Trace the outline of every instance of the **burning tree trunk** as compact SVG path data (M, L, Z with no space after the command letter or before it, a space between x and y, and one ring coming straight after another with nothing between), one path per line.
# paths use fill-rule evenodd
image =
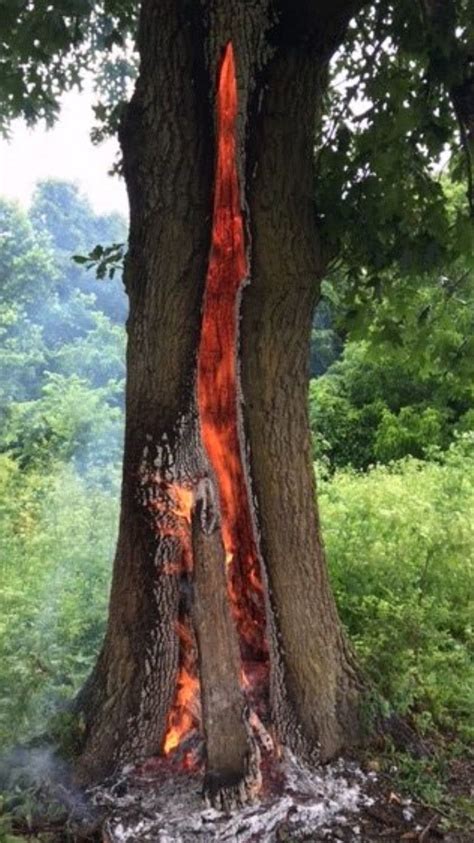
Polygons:
M258 786L258 753L251 725L267 738L269 729L278 741L309 757L326 759L359 737L358 704L361 687L338 621L328 582L315 511L306 404L309 331L322 266L312 206L312 139L321 93L320 78L352 11L351 2L333 2L329 13L321 3L302 2L271 12L268 0L199 4L144 0L140 32L141 71L121 134L131 213L130 247L125 277L131 305L128 326L126 429L120 532L114 570L107 635L94 672L76 702L84 723L84 744L77 773L85 782L102 777L119 764L180 749L183 764L190 762L185 739L200 730L206 741L209 792L214 802L243 799ZM213 653L212 633L219 637Z
M204 789L212 801L227 807L246 801L247 789L254 790L259 784L258 756L245 721L244 698L240 685L239 646L235 628L229 611L225 565L225 550L220 534L220 526L215 510L215 498L209 495L209 488L205 482L201 487L192 531L195 591L193 613L199 652L199 674L201 679L202 719L206 747L207 771Z

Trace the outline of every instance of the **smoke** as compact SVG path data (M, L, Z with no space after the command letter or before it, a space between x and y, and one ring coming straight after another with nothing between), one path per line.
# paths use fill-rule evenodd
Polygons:
M74 784L72 767L58 755L54 745L45 745L17 747L0 757L0 788L3 804L2 813L9 817L13 827L22 827L34 831L47 823L67 824L84 827L97 825L100 812L91 805L84 794Z

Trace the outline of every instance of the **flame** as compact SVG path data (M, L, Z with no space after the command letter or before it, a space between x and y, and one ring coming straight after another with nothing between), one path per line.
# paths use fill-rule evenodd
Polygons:
M229 599L240 640L243 662L241 685L251 693L249 671L255 662L261 664L264 675L268 676L268 651L265 636L265 617L261 574L253 532L246 479L240 454L237 355L238 347L238 310L240 291L247 274L247 265L236 161L237 82L233 49L230 41L225 48L219 72L217 95L217 150L211 250L205 288L201 335L197 367L197 397L202 440L217 480L220 502L222 536L225 549ZM185 622L176 626L180 644L180 663L175 701L169 713L163 748L165 755L171 753L196 726L198 719L199 680L195 668L195 647L192 633ZM193 493L174 484L169 493L173 501L173 513L187 529L180 530L183 546L183 565L188 571L193 568L188 545Z
M174 498L174 505L173 510L176 516L179 517L184 518L187 523L190 524L193 505L193 490L174 484L172 487L172 494Z
M261 573L254 539L246 478L242 462L239 432L238 379L237 363L238 341L238 310L240 291L248 272L238 179L236 125L238 105L236 71L233 47L230 41L225 48L219 75L217 97L217 152L211 252L205 290L201 338L198 357L197 395L203 443L217 479L221 506L223 542L225 547L228 575L228 594L243 647L255 658L265 658L267 650L265 638L265 619Z
M164 754L167 755L179 745L184 735L185 735L194 728L196 724L195 719L190 710L194 701L198 688L198 682L196 678L189 674L187 670L183 668L180 671L177 682L177 692L175 702L168 721L165 739L163 747Z
M199 680L196 673L194 659L192 655L194 651L194 643L191 631L187 623L182 621L176 623L176 629L180 642L180 650L185 659L181 664L178 672L176 696L172 707L169 711L163 747L164 755L169 755L193 729L197 728L199 724Z
M180 577L191 574L193 565L190 527L194 496L192 489L174 482L164 481L159 474L151 472L143 478L146 484L156 492L148 498L146 506L152 516L156 533L162 538L169 536L179 539L176 556L163 562L163 574L170 576ZM184 737L199 726L199 682L196 666L196 647L189 619L183 618L176 622L176 631L179 641L179 662L175 698L168 715L162 750L167 756L180 745ZM192 753L182 760L185 767L192 767Z

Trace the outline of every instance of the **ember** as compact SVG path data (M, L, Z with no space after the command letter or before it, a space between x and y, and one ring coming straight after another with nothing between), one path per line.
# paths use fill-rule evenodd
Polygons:
M217 96L217 129L218 135L213 225L211 252L205 291L201 341L199 350L197 391L202 438L217 480L221 505L223 538L228 566L228 593L240 638L243 659L268 663L267 646L265 638L265 614L262 579L253 532L246 479L241 454L237 361L238 339L238 310L241 289L247 274L247 268L236 159L237 82L233 48L230 42L225 50L220 71Z
M265 635L265 615L263 585L253 531L245 472L241 455L237 357L238 343L238 311L241 289L247 274L247 268L236 159L237 82L233 48L230 42L225 49L219 73L217 96L217 150L211 251L205 289L201 336L197 368L197 397L202 441L216 479L219 494L222 537L226 554L227 584L229 603L239 636L242 661L241 684L260 720L265 717L268 694L268 650ZM195 641L188 619L181 619L177 629L180 642L180 663L175 701L169 714L163 748L166 755L176 749L184 738L199 724L199 681L196 668ZM193 566L189 529L193 504L192 491L175 484L168 489L174 521L168 529L182 541L182 557L164 569L169 574L191 573ZM159 531L162 537L167 528L160 524Z
M169 714L163 747L163 751L166 756L179 746L183 737L187 736L189 732L198 727L200 718L199 707L199 681L195 670L194 657L194 643L192 634L187 622L177 622L177 629L182 657L177 683L177 691L174 704Z

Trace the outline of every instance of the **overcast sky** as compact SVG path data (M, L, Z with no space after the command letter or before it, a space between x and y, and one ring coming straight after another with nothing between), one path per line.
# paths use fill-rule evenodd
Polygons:
M118 145L115 139L108 140L99 146L93 146L89 136L93 120L91 106L92 98L89 92L81 93L73 92L64 96L60 119L53 129L47 130L41 127L29 129L20 120L14 123L10 141L0 140L0 195L16 199L24 206L28 205L36 181L50 177L74 181L88 197L97 212L119 211L127 215L127 202L124 182L116 176L112 177L106 175L117 155Z

